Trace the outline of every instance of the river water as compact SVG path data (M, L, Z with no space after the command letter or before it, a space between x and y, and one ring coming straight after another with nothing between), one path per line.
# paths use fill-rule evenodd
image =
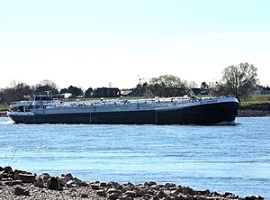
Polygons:
M270 117L236 118L236 125L206 126L183 126L171 125L167 126L145 125L33 125L14 124L8 117L0 117L0 166L10 165L14 169L20 169L39 174L46 172L54 176L59 176L63 173L69 173L78 178L89 181L115 181L121 183L130 182L137 184L152 180L159 184L163 184L168 182L191 187L196 190L205 190L216 191L220 193L231 192L242 197L250 195L260 195L270 199Z

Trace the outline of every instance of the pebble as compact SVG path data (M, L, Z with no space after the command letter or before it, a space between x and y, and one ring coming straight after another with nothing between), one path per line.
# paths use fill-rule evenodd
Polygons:
M264 197L260 196L252 196L240 197L237 195L230 192L225 192L223 195L216 192L212 192L208 189L203 191L198 191L191 188L171 183L167 183L163 185L158 184L154 181L149 181L136 185L129 182L128 183L120 184L112 181L107 183L96 181L92 182L84 181L72 176L72 174L62 174L61 176L57 177L50 176L47 172L40 175L22 170L14 170L9 166L5 167L0 167L0 200L6 200L10 199L19 200L21 199L26 200L82 200L103 200L107 199L120 200L264 200Z

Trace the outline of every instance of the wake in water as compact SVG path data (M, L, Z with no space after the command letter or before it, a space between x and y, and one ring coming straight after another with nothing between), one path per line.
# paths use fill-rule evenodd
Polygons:
M207 126L205 127L210 126L235 126L240 124L241 123L237 123L234 121L225 121L217 123L205 124L200 124L202 125L195 124L181 125L182 126Z
M226 121L218 123L215 125L224 125L229 126L227 125L231 126L235 126L239 124L240 123L236 123L235 121Z
M3 125L8 124L15 124L13 123L15 122L10 119L6 120L8 121L0 121L0 124L5 124Z

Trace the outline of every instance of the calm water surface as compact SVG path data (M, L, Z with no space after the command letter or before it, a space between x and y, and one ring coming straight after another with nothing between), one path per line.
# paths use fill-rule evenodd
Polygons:
M171 182L184 186L189 186L197 190L208 190L222 193L229 191L244 197L248 195L260 195L270 200L270 117L242 118L237 118L235 126L166 126L144 125L31 125L14 124L9 118L3 117L0 120L0 166L10 165L15 169L27 170L39 174L46 172L58 177L63 173L71 173L82 180L95 181L116 181L120 183L131 182L135 184L151 180L155 181L160 184Z

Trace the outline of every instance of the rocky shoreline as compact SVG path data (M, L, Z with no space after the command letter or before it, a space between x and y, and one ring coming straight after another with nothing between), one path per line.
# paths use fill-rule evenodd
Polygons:
M84 181L72 176L72 174L62 174L61 176L57 177L50 176L47 172L40 175L22 170L14 170L9 166L6 167L0 167L0 199L14 199L35 200L39 199L54 200L75 200L79 199L100 200L110 199L119 200L160 200L158 199L167 200L245 200L262 200L265 198L261 196L252 196L240 197L237 195L230 192L226 192L222 194L208 190L201 191L197 191L189 187L173 184L175 183L168 183L161 185L153 181L148 181L141 184L133 184L129 182L128 183L120 184L116 182L108 182L108 183L96 181L92 182L88 181Z
M270 109L265 110L263 109L239 109L237 117L269 117L270 115Z
M252 104L247 107L240 107L238 111L238 117L269 117L270 115L270 104L268 103L263 103L259 104Z
M0 117L7 117L7 111L0 111Z

